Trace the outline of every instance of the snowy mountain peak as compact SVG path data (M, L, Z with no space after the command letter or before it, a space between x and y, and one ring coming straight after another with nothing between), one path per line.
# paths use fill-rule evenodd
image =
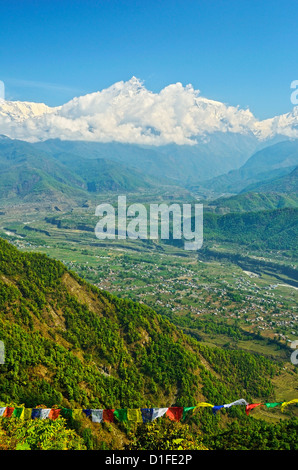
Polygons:
M216 132L254 135L257 139L262 140L279 135L292 138L298 138L298 107L293 108L292 112L259 122L249 109L242 109L202 97L191 85L184 86L180 83L170 84L157 93L147 90L142 81L135 77L125 82L120 81L103 90L78 97L59 107L50 107L42 103L34 103L14 101L0 101L0 133L10 137L34 142L52 138L106 142L114 141L150 145L162 145L171 143L195 145L197 138Z
M23 121L29 118L33 118L41 116L44 114L54 112L56 108L52 108L42 103L27 102L15 101L8 101L2 100L0 103L0 116L6 116L12 120Z

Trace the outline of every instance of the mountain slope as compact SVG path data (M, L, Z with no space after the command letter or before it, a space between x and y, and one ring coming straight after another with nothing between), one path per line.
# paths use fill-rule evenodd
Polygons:
M257 356L252 360L250 355L239 351L210 351L191 338L186 336L169 322L144 305L121 300L88 284L66 269L61 263L39 254L22 253L0 238L0 338L5 344L6 353L5 364L1 366L0 392L2 401L24 403L28 408L41 404L51 407L55 404L76 407L105 408L179 405L190 406L198 400L231 401L244 393L249 400L255 395L267 397L274 392L269 377L279 369L265 358ZM228 384L233 376L233 388Z
M216 212L222 213L227 212L231 212L260 211L277 209L287 207L298 208L298 166L293 171L283 177L270 179L266 182L255 183L246 187L237 195L229 197L221 197L209 202L208 207Z
M34 143L35 148L48 152L59 160L66 154L85 159L96 158L102 158L119 163L129 168L137 170L146 175L168 183L174 183L183 185L217 175L235 168L239 168L261 144L251 135L227 134L215 133L206 135L203 139L198 139L198 143L194 145L176 145L146 146L113 142L108 143L81 141L69 141L54 139Z
M44 151L37 149L30 143L2 138L0 140L0 164L1 168L0 181L0 198L5 200L6 204L20 198L22 202L43 201L64 201L70 204L77 199L84 200L88 199L90 193L119 190L126 191L138 190L150 187L154 183L138 172L127 168L122 165L102 159L90 160L85 160L69 155L61 156L60 161Z
M235 243L239 247L243 246L256 248L260 249L264 248L268 250L285 250L289 253L292 252L297 254L298 220L298 208L288 208L264 211L257 211L233 213L222 215L206 213L204 219L204 235L206 240L212 240L217 242L224 241Z
M205 207L217 213L238 212L265 211L289 207L294 208L298 208L298 195L297 191L292 193L278 192L264 192L251 191L247 192L244 192L234 196L228 197L221 197L204 205Z
M298 193L298 166L289 173L282 177L272 179L266 182L262 182L251 185L243 189L241 193L253 191L259 193L271 193L286 194L290 196Z
M88 158L88 159L68 153L61 153L57 159L57 160L70 170L70 169L84 181L84 187L89 192L118 191L140 191L157 185L159 180L157 176L155 180L142 173L138 170L125 166L121 163L103 158Z
M218 193L238 193L250 185L280 177L289 174L298 165L298 140L292 141L285 141L266 147L252 155L240 169L231 171L228 173L212 179L202 184L201 186Z

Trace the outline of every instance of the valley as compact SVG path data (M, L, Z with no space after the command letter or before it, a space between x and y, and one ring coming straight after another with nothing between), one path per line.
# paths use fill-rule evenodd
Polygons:
M111 292L119 297L139 302L151 307L158 313L168 318L186 332L209 345L248 350L261 353L289 364L290 342L297 339L297 297L296 258L284 256L282 250L275 253L272 249L265 252L256 249L244 251L231 241L219 244L207 239L203 248L196 253L190 253L179 247L167 243L144 240L98 240L93 232L97 220L92 206L88 208L75 208L71 211L54 216L45 211L28 211L22 218L20 209L16 210L11 209L5 216L0 216L0 236L24 251L44 253L63 262L68 268L101 289Z

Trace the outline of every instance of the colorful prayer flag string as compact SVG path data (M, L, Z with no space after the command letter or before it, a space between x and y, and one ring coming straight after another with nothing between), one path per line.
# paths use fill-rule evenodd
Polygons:
M280 405L282 413L286 407L292 404L298 404L298 399L293 399L286 402L285 401L269 403L249 403L242 398L230 403L221 405L215 405L205 402L201 402L194 406L186 407L145 408L101 409L90 409L46 408L40 407L31 409L23 406L8 406L0 407L0 418L37 419L49 419L54 420L61 416L64 418L72 418L77 419L83 414L94 423L111 422L122 422L129 421L139 423L147 423L166 415L171 420L176 422L184 420L189 412L193 411L200 407L205 408L211 407L214 415L221 409L228 409L233 406L244 405L247 416L249 415L250 411L259 406L265 406L268 408L273 408Z

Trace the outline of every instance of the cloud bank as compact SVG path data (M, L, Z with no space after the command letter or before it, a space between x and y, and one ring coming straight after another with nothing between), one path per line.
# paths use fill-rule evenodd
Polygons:
M294 108L292 113L259 122L248 109L244 110L202 97L199 91L188 85L184 87L181 83L171 84L157 93L147 90L140 80L134 77L126 82L120 81L103 90L75 98L62 106L51 108L44 104L13 101L0 101L0 133L11 138L33 142L56 138L63 140L77 140L130 143L142 145L163 145L171 143L193 145L204 135L215 132L228 132L246 134L253 134L260 139L265 139L280 133L288 137L298 138L298 107Z

